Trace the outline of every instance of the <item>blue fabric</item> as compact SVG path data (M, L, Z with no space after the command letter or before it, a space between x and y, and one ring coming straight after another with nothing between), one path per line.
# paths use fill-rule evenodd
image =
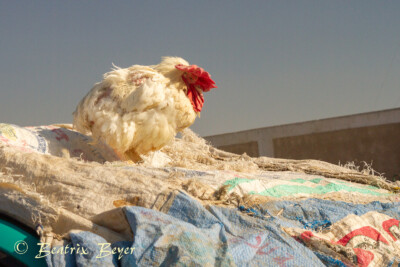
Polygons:
M134 206L124 208L125 214L134 234L134 242L121 242L115 243L104 252L99 244L106 243L104 239L92 233L87 232L71 233L71 247L78 248L84 247L86 253L74 253L70 255L51 255L46 259L50 267L67 266L154 266L187 265L196 266L345 266L342 262L317 252L313 252L282 231L280 227L300 227L314 229L323 228L340 220L350 214L362 215L373 210L400 220L400 203L387 203L373 202L365 205L317 199L309 199L302 201L278 201L266 203L250 209L243 207L236 209L210 206L206 209L199 202L180 192L175 198L167 213ZM111 249L129 252L120 254L110 254ZM280 217L274 215L280 212Z
M49 267L56 266L61 266L76 267L75 253L52 253L48 252L46 258L46 262ZM57 252L61 249L65 249L66 245L65 247L61 246L56 246L52 248ZM70 242L67 247L72 248L73 246Z
M276 223L285 227L301 227L314 230L323 228L329 226L351 214L361 216L370 211L375 211L389 216L398 220L400 220L400 202L390 203L382 203L377 201L366 204L353 204L339 201L335 201L316 199L309 199L301 201L280 201L270 202L259 205L258 209L261 214L276 214L280 211L283 211L278 218L272 217L276 219ZM339 260L333 259L316 251L314 252L323 263L327 266L344 266L346 265Z
M130 223L135 234L134 255L128 255L122 259L122 266L146 266L150 264L169 266L167 265L178 262L185 265L193 264L197 266L278 266L284 264L288 266L324 266L312 252L283 232L273 221L250 217L242 214L237 210L211 206L208 211L197 201L181 193L175 199L167 214L162 213L138 207L126 207L126 217Z
M367 212L374 211L385 214L393 218L400 220L400 202L390 203L373 202L366 204L355 204L339 201L335 201L316 199L308 199L301 201L282 201L268 202L258 206L260 213L264 215L276 214L280 211L283 210L280 217L285 219L278 219L278 223L286 227L310 228L304 226L326 222L326 224L332 224L342 219L351 214L361 216Z

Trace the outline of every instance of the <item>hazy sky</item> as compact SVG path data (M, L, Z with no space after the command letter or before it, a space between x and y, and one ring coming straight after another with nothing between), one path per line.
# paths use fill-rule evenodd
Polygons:
M219 88L205 94L205 103L201 116L191 128L199 134L208 135L385 109L400 107L400 1L325 1L266 1L65 1L12 1L0 0L0 121L22 125L37 125L67 122L72 122L72 114L78 102L114 63L124 68L134 64L150 65L158 63L161 56L181 56L191 63L201 66L211 73Z

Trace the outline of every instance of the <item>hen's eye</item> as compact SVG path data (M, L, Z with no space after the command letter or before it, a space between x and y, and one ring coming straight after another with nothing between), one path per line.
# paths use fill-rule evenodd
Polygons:
M196 78L198 77L190 73L186 73L184 74L185 78L189 81L188 82L192 83L196 82L198 78Z

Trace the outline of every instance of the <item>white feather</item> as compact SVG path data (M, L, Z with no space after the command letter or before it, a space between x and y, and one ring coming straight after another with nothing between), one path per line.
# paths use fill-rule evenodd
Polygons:
M103 140L120 153L146 154L151 151L157 150L172 140L177 132L189 126L194 122L196 115L190 102L185 93L186 87L181 78L182 72L176 69L174 65L181 64L189 65L184 59L167 57L158 65L148 67L136 65L124 69L114 66L113 70L105 74L102 82L96 84L88 94L82 99L74 113L74 124L77 130L84 133L91 132L94 138Z

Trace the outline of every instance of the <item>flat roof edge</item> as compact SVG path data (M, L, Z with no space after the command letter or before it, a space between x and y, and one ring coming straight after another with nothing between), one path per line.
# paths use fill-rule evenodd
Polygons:
M319 122L324 121L339 119L342 119L357 116L366 116L374 114L383 113L387 113L391 112L396 111L400 112L400 108L391 108L393 109L380 110L368 112L345 115L336 117L332 117L319 119L305 121L292 123L283 124L270 126L256 128L245 130L238 131L234 132L229 132L213 135L211 135L203 137L204 138L221 136L229 134L238 134L260 130L273 128L297 125L307 123ZM399 116L399 120L400 122L400 118Z

